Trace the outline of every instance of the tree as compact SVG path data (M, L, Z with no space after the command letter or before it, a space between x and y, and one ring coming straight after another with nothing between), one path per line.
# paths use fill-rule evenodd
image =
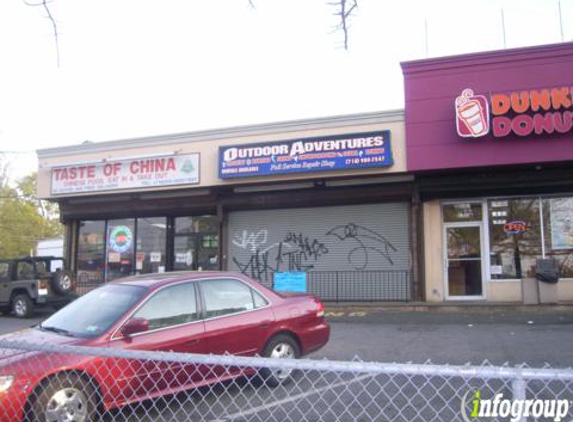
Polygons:
M348 51L349 27L349 23L358 6L357 0L338 0L328 3L336 9L334 15L338 17L340 21L335 30L342 32L344 39L344 49Z
M57 205L40 200L36 196L36 186L37 174L33 173L18 181L15 187L10 187L5 177L0 176L0 258L12 258L22 255L26 255L35 249L38 240L59 236L63 233L63 227L59 222Z
M334 8L335 12L333 14L339 19L339 23L335 26L335 32L340 31L343 35L343 41L344 49L348 51L349 30L350 26L349 25L350 21L358 7L358 0L333 0L327 3L327 4ZM56 52L57 64L59 68L60 58L58 36L58 26L49 6L52 0L34 0L36 1L22 0L28 6L42 9L52 28ZM255 5L253 0L247 0L250 7L254 9Z

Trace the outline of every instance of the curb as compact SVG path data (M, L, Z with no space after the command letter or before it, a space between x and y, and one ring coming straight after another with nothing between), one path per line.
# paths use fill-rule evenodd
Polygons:
M329 303L324 303L326 312L365 312L369 313L374 312L405 312L410 313L414 312L439 313L471 313L484 314L507 313L573 313L573 303L557 304L548 304L528 305L512 303L477 303L473 302L465 303L433 303L421 302L399 303L390 302L386 303L362 303L358 302L338 303Z

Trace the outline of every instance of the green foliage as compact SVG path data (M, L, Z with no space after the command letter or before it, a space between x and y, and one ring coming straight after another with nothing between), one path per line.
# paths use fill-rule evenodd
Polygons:
M35 249L38 240L59 236L63 233L63 227L58 220L58 205L37 199L36 194L36 184L37 176L35 172L18 181L15 187L0 184L0 258L12 258L22 255L26 255Z

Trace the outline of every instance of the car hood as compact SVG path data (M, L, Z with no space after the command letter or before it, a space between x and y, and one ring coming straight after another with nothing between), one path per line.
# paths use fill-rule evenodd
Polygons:
M87 340L83 338L70 337L49 332L44 332L34 328L28 328L8 334L0 336L0 341L9 341L30 343L38 345L38 352L26 351L15 348L16 349L0 347L0 362L7 359L19 358L36 354L41 353L42 344L59 345L81 345L85 344Z

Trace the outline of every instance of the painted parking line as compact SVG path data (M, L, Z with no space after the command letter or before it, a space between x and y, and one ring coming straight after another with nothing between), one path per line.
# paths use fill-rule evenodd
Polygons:
M342 311L327 311L325 314L326 317L335 318L349 317L354 318L361 318L367 316L368 314L367 312L361 311L348 312Z
M329 385L303 393L273 402L247 410L242 412L238 412L224 417L220 419L216 419L209 422L224 422L238 418L245 417L280 406L317 394L344 386L370 378L374 376L373 374L365 374L349 380L345 380L335 384Z

